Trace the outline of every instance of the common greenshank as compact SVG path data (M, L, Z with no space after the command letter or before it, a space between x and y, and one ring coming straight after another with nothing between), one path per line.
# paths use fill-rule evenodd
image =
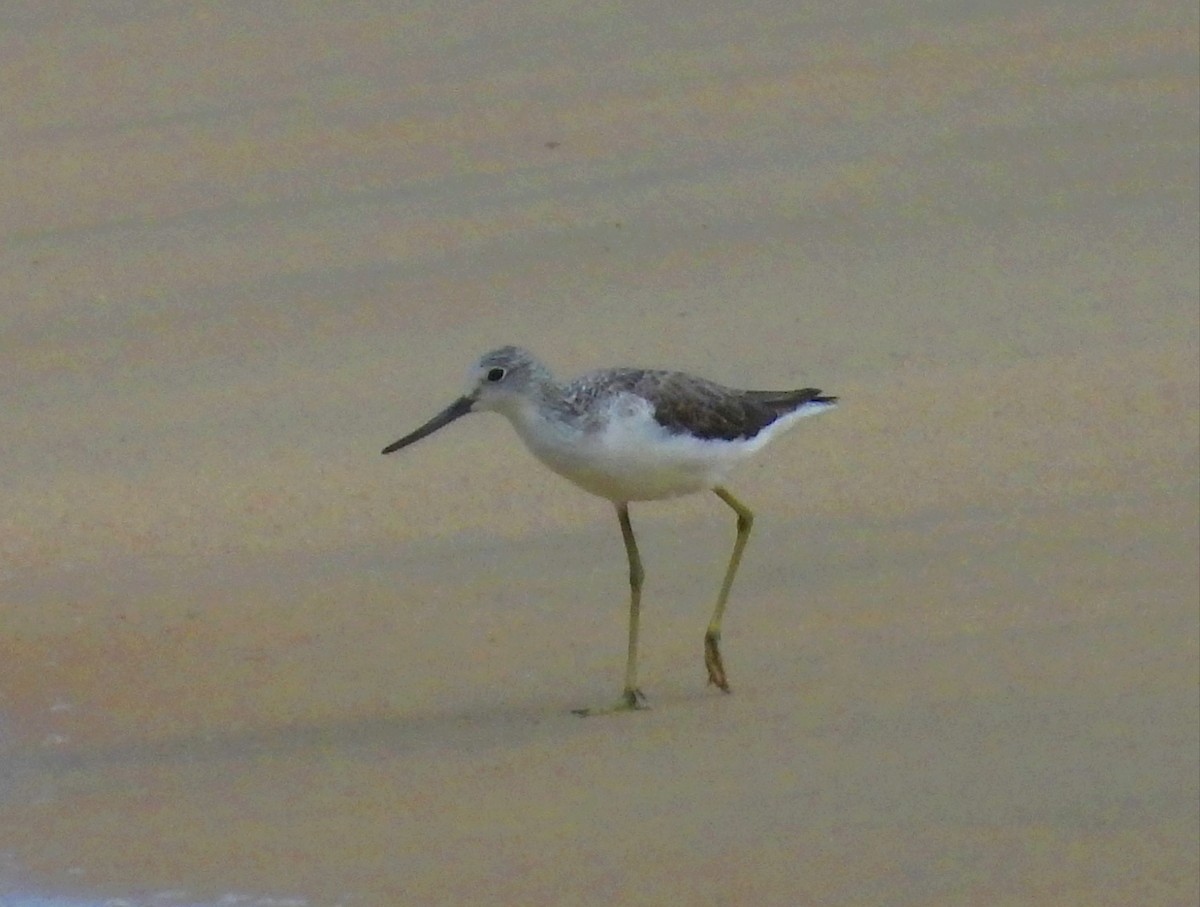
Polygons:
M718 646L727 600L753 523L753 513L723 485L730 471L803 417L833 409L838 399L813 388L782 391L737 390L677 371L624 368L596 370L564 384L554 379L549 370L526 350L507 345L482 356L470 372L468 392L422 426L382 450L386 455L417 442L462 416L475 411L495 411L507 417L529 450L551 469L594 495L609 499L616 508L629 563L630 603L628 646L624 687L620 700L610 708L577 710L578 715L645 708L645 699L637 684L637 654L641 589L644 574L628 511L629 502L659 500L710 489L737 514L737 536L704 640L704 659L710 682L726 693L731 690Z

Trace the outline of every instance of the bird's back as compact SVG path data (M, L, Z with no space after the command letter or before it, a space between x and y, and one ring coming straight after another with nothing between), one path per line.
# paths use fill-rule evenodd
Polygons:
M572 384L595 406L595 397L629 394L645 399L653 408L655 421L672 434L687 434L701 440L720 440L731 441L752 438L776 420L808 404L833 405L837 398L822 395L819 389L807 388L784 391L739 390L678 371L639 369L619 369L585 376Z

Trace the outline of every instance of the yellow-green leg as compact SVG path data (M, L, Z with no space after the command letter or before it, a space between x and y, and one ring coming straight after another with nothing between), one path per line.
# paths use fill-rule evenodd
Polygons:
M753 513L726 489L719 486L713 489L716 495L737 513L737 534L735 543L714 611L705 635L704 656L710 682L727 693L730 689L719 650L721 623L731 588L753 524Z
M629 629L627 659L624 688L620 700L612 706L598 709L574 709L575 714L586 716L646 708L645 698L637 686L637 656L641 591L644 574L626 503L616 503L616 508L629 563L630 601Z

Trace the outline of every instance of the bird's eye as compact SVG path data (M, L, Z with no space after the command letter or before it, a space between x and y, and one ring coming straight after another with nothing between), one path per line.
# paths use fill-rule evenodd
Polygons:
M486 376L488 381L494 383L501 381L505 377L506 371L504 368L496 367L489 370Z

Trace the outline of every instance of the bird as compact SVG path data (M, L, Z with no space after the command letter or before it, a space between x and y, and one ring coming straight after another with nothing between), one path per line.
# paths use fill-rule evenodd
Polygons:
M648 706L637 680L638 634L644 572L629 514L629 503L661 500L710 490L736 514L735 542L704 638L704 661L710 684L727 693L731 691L719 646L726 604L754 522L754 513L725 487L730 472L802 418L831 410L839 399L812 387L782 391L734 389L678 370L607 367L562 383L529 351L509 344L482 355L469 371L467 392L415 430L382 449L384 455L406 448L472 412L496 412L506 417L531 453L543 464L589 493L610 501L615 506L628 561L630 594L627 656L622 694L613 706L572 710L579 716L638 710Z

